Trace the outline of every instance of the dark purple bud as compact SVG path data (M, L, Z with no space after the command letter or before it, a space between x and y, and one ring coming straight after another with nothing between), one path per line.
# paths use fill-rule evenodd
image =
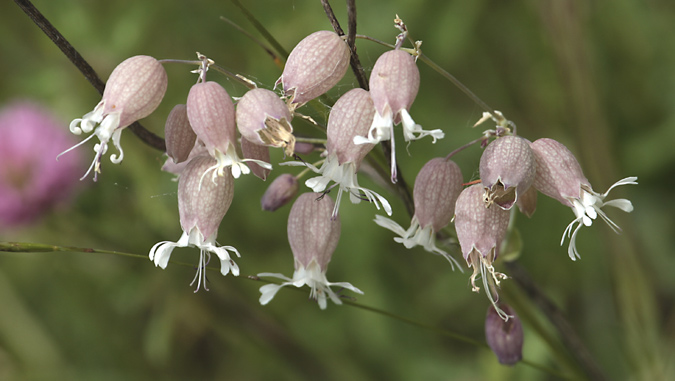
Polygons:
M297 179L295 176L286 173L277 177L269 186L261 199L261 205L263 210L270 211L274 211L288 203L297 194L299 186Z
M517 201L519 196L527 191L534 181L536 170L536 162L528 141L518 136L504 136L497 139L487 146L480 159L480 175L482 183L485 188L485 202L489 206L493 203L506 210L510 210Z
M507 305L500 303L500 308L510 317L505 321L491 305L488 309L485 324L485 332L486 340L488 344L497 357L500 363L506 365L514 365L522 359L522 349L524 337L521 321L512 309Z

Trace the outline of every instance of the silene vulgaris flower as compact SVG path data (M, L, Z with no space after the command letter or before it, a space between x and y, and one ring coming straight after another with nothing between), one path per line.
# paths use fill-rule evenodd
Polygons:
M359 203L364 199L373 203L379 211L381 206L389 216L393 213L391 207L385 198L375 192L359 185L357 179L357 173L363 159L374 146L373 144L366 144L358 145L353 142L354 137L365 134L368 130L370 123L375 112L371 98L366 90L356 88L345 93L334 105L329 115L327 129L326 159L320 169L308 163L300 162L288 162L284 165L296 165L307 166L321 176L309 179L304 183L315 192L324 192L338 186L338 190L333 217L337 215L343 192L349 193L352 203ZM331 181L335 182L331 187L327 187Z
M58 157L83 144L95 136L100 140L94 147L96 154L90 167L81 180L88 176L90 172L94 169L94 182L100 172L101 157L107 152L110 140L120 153L110 155L111 162L117 164L122 161L124 154L120 144L121 131L134 122L151 114L161 102L167 87L167 75L162 65L155 58L148 56L134 56L120 63L113 71L107 83L101 100L93 111L71 122L69 128L72 133L76 135L93 132L91 135L78 144L63 152Z
M329 282L326 277L327 267L337 246L340 235L341 226L339 218L332 218L334 203L330 196L317 193L304 193L297 198L290 211L287 227L289 243L294 256L295 270L292 279L277 273L259 273L259 277L276 277L285 281L280 284L267 284L260 288L261 296L259 300L262 305L269 303L281 288L290 285L297 287L310 286L310 298L317 301L321 309L326 309L328 296L335 304L342 304L340 298L330 287L334 286L348 289L359 294L364 294L359 289L346 282Z
M165 270L173 250L177 247L196 247L200 249L200 257L196 275L191 285L197 281L196 293L204 283L204 289L208 291L206 284L206 268L213 253L219 257L221 264L221 274L226 275L231 271L234 276L239 276L239 269L237 265L232 259L229 252L240 256L239 252L233 246L217 246L216 241L219 226L231 204L233 197L233 177L228 173L218 177L212 181L201 181L204 172L216 162L210 157L202 155L192 158L180 174L178 188L178 202L181 226L183 230L183 234L177 242L163 241L154 245L150 251L149 258L158 266Z
M455 212L455 203L462 189L462 174L458 165L452 161L445 158L434 158L425 164L416 177L413 194L413 199L415 207L415 212L409 228L405 231L399 224L388 218L377 215L374 221L379 225L392 231L400 236L393 239L409 249L419 245L427 251L441 255L447 259L453 268L456 266L461 269L457 261L446 252L436 247L436 233L442 229L449 223Z
M552 139L543 138L531 143L537 164L537 170L533 186L541 193L557 200L566 206L571 207L576 217L566 228L561 239L562 246L567 236L570 240L568 251L569 257L573 260L581 257L576 247L576 238L581 226L591 226L594 220L599 216L617 233L621 231L620 227L609 218L602 209L606 206L612 206L627 212L632 212L634 206L628 199L604 200L613 188L622 185L637 185L637 177L628 177L620 180L613 184L606 192L601 194L594 191L573 154L562 144Z
M235 110L233 102L226 90L218 83L211 81L197 83L192 86L188 95L187 104L187 113L189 122L197 136L198 140L203 142L208 152L216 161L211 167L206 169L204 175L212 171L212 180L216 182L216 177L226 177L225 169L230 167L232 176L237 179L241 174L249 174L252 170L244 163L251 160L267 170L272 168L270 164L256 159L241 159L236 150L236 133Z
M419 139L425 136L431 136L434 143L445 136L443 131L439 129L428 131L422 130L421 126L415 123L408 112L419 90L420 75L414 59L409 53L397 49L386 52L379 57L374 66L369 81L370 92L376 112L366 136L355 136L353 140L355 144L376 144L382 141L391 140L391 176L392 182L396 181L396 168L395 149L393 128L395 124L402 123L403 135L406 142Z

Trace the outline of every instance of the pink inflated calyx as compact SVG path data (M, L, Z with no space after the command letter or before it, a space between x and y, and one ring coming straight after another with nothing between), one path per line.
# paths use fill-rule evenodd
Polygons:
M524 194L530 187L534 181L536 170L536 163L534 155L528 141L521 137L509 135L498 138L488 145L481 157L479 170L482 183L485 189L484 197L487 206L494 204L505 210L510 210L516 203L520 195Z
M178 207L183 234L177 242L165 241L155 244L150 251L149 258L158 266L164 269L168 264L171 254L176 247L196 247L200 249L200 257L196 275L191 284L197 283L196 293L202 286L208 291L206 284L206 266L210 260L211 254L217 255L221 263L221 273L226 276L230 271L235 276L239 275L239 268L231 257L229 251L240 257L239 253L233 246L219 246L215 243L219 227L232 202L234 189L232 176L228 173L218 177L211 181L202 181L203 173L214 164L215 160L209 156L201 155L190 159L181 173L178 186Z
M477 278L480 274L487 296L502 318L506 319L507 315L496 306L498 299L497 288L500 283L500 279L505 279L506 275L495 271L493 263L498 256L501 243L506 234L509 222L510 212L499 208L487 208L483 199L484 192L482 184L475 184L461 191L456 203L454 223L461 249L468 266L473 268L473 273L471 277L472 291L477 292L481 289L476 284Z
M271 169L260 166L257 162L261 161L266 163L270 163L270 153L268 147L253 143L244 137L240 140L242 155L244 159L251 159L256 160L249 164L252 173L257 177L264 181L270 173Z
M304 38L291 52L286 63L282 74L277 83L282 83L284 92L289 99L289 103L293 108L298 107L328 91L340 81L348 69L350 57L350 51L348 45L342 38L332 31L318 31Z
M167 118L165 125L165 138L167 154L177 164L187 160L190 153L195 146L196 136L190 125L187 114L187 106L183 104L178 104L172 109Z
M265 89L257 88L248 91L237 103L236 112L236 122L241 135L253 143L267 146L284 148L286 156L293 156L295 140L291 123L292 116L286 104L272 91Z
M581 167L571 152L562 144L552 139L542 138L530 144L537 162L537 172L533 186L542 193L559 201L564 205L572 208L576 218L566 227L561 240L562 246L566 238L570 239L568 254L573 261L581 257L576 247L576 238L581 226L591 226L593 221L599 216L603 220L618 234L621 230L605 213L603 209L606 206L612 206L627 212L632 212L633 206L629 200L623 199L605 200L611 190L620 185L637 185L637 177L628 177L620 180L609 187L607 191L601 194L594 191L589 182L583 174Z
M413 199L415 207L415 212L409 228L405 231L397 222L379 215L374 219L377 224L398 234L400 236L393 239L397 242L401 243L408 249L418 246L423 246L426 251L444 256L451 264L454 270L455 265L462 270L457 261L446 252L436 246L436 233L445 227L454 215L455 203L462 189L462 175L459 166L455 163L445 158L434 158L425 164L419 172L416 178L413 193Z
M240 159L236 151L236 134L235 111L231 98L225 89L218 83L209 81L198 83L192 86L188 95L187 106L188 119L196 135L204 144L209 153L216 161L213 167L207 169L207 172L212 171L212 178L224 175L225 168L230 167L232 176L237 178L242 174L250 174L250 169L244 164L244 160ZM265 168L271 169L271 164L260 161L254 161Z
M338 295L331 290L331 286L341 287L362 294L363 292L349 283L343 282L331 283L326 278L326 270L338 243L341 228L339 219L332 217L334 203L330 196L316 193L304 193L297 198L290 211L287 228L289 243L294 257L295 269L292 279L281 274L269 273L262 273L257 276L272 276L286 281L281 284L268 284L260 288L261 295L260 303L264 305L268 303L283 286L293 285L299 288L307 284L311 289L310 298L317 301L321 309L326 309L327 297L337 304L342 304Z
M122 161L124 154L120 144L121 131L134 122L151 114L161 102L166 91L167 85L167 76L163 67L155 58L148 56L134 56L120 63L113 71L106 85L101 101L92 112L72 121L69 128L71 132L77 135L93 132L94 133L77 145L62 153L61 155L77 147L96 135L100 142L93 148L96 153L94 160L82 180L93 170L95 181L100 172L101 158L107 151L110 139L119 153L110 155L111 162L116 164Z
M401 122L405 141L416 140L428 135L433 138L433 142L444 137L444 133L439 129L428 131L422 130L421 126L415 123L409 113L410 109L419 89L420 75L414 59L411 55L402 50L397 49L386 52L379 57L374 66L369 80L370 92L376 111L369 130L365 136L354 137L354 144L376 144L382 141L391 140L391 181L396 182L396 164L393 126Z
M320 169L310 164L302 162L291 162L286 164L306 166L321 175L307 180L305 184L315 192L322 192L335 186L339 186L335 208L333 215L336 216L341 202L343 192L348 192L352 203L359 203L364 199L374 204L379 211L381 203L387 214L391 215L392 211L388 201L378 194L358 184L357 173L362 160L374 146L373 144L356 145L353 140L356 137L366 133L375 112L368 92L357 88L347 92L335 103L328 118L326 151L326 158ZM335 184L329 188L327 187L332 180Z

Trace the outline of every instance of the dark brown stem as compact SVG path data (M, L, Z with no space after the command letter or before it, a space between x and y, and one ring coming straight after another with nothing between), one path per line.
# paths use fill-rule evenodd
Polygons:
M347 4L349 21L349 33L347 40L352 53L351 66L361 88L368 90L368 82L363 68L360 63L354 43L356 35L356 10L354 0L348 0ZM411 217L414 213L414 204L410 190L397 164L396 170L397 176L397 181L394 185L398 194L405 205L406 209ZM325 12L335 32L341 36L345 34L339 23L328 1L329 0L321 0ZM381 142L381 146L389 166L391 166L391 148L389 142Z
M79 53L63 36L41 13L29 0L13 0L52 41L81 72L85 77L100 94L103 94L105 84L90 65ZM164 139L145 129L140 123L136 122L129 126L128 128L144 142L152 147L162 151L166 151Z
M526 271L521 265L515 262L505 262L506 267L509 269L509 276L514 279L535 305L546 315L548 319L555 327L559 334L561 341L569 351L572 357L576 360L586 373L591 380L605 380L606 378L602 370L597 363L574 329L557 306L546 296L534 282Z

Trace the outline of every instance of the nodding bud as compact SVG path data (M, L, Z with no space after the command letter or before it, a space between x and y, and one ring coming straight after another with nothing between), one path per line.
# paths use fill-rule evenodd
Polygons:
M458 165L452 161L444 158L434 158L425 164L416 177L413 194L415 209L415 216L423 229L431 224L434 232L438 232L449 223L455 212L455 204L459 195L462 190L462 184L463 180L461 171Z
M522 213L529 218L533 215L536 210L537 200L537 191L535 186L531 186L529 189L518 198L517 205L521 213Z
M107 82L102 98L105 103L104 114L120 112L119 128L123 128L149 115L158 107L166 91L167 85L167 75L162 65L153 57L141 55L129 58L118 65L111 74Z
M370 92L377 112L382 116L391 115L394 124L398 124L401 120L400 110L408 110L412 105L419 90L420 78L419 70L416 65L415 60L409 53L401 50L392 50L384 53L377 60L374 66L369 80Z
M322 272L325 272L339 241L341 226L339 218L332 218L334 207L334 203L330 195L317 193L304 193L297 198L290 211L287 228L289 242L294 256L296 269L301 267L308 268L312 260L316 261Z
M510 317L506 321L501 318L493 306L489 306L485 323L485 334L487 343L497 357L500 363L506 365L513 365L522 360L522 348L524 340L524 336L521 321L512 309L507 305L500 303L500 308Z
M226 90L220 84L210 81L198 83L192 86L188 95L187 104L187 108L188 118L191 125L198 138L204 143L208 151L211 156L217 156L215 152L217 150L222 153L227 153L231 143L234 147L236 137L235 124L235 113L234 106L230 97Z
M241 148L244 159L253 159L268 163L270 162L270 155L268 147L252 143L243 136L241 139ZM264 168L255 162L249 162L249 166L253 174L264 181L267 177L271 170L267 168Z
M290 103L299 106L325 93L339 82L345 74L348 68L350 59L350 51L348 45L342 38L332 31L318 31L304 38L291 52L285 65L282 75L276 83L282 82L285 95L290 98Z
M485 188L485 201L488 207L494 203L504 210L510 210L518 200L518 197L527 191L534 181L536 170L536 160L527 140L517 136L504 136L495 140L487 146L481 157L479 170L482 183Z
M336 154L340 165L349 162L356 163L357 169L362 160L374 146L374 144L362 144L358 145L354 144L353 140L355 136L363 136L367 134L372 122L375 112L372 100L368 91L359 88L355 88L347 92L338 99L331 110L328 120L327 129L327 143L326 147L329 154Z
M272 91L260 88L256 88L248 91L237 103L236 112L236 120L237 126L242 136L251 142L260 145L285 148L288 156L292 155L294 151L294 147L295 139L292 133L293 129L290 123L292 116L286 104Z
M285 205L297 194L299 187L297 178L290 174L286 173L277 177L270 185L265 192L261 199L261 206L263 210L272 212Z
M166 121L165 128L166 151L168 156L172 158L174 163L177 164L186 160L195 145L196 135L190 125L187 114L187 106L183 104L177 104L171 111Z
M178 201L181 226L184 232L189 232L196 226L205 239L216 233L221 222L232 202L234 187L234 181L229 172L212 180L207 178L202 181L204 172L217 162L209 156L198 156L191 159L179 177L178 192Z
M580 165L570 150L562 144L552 139L543 138L537 140L530 145L534 152L537 163L537 173L533 184L536 189L543 194L559 201L565 206L574 207L570 199L577 199L581 198L582 184L591 189L590 183L584 175Z

